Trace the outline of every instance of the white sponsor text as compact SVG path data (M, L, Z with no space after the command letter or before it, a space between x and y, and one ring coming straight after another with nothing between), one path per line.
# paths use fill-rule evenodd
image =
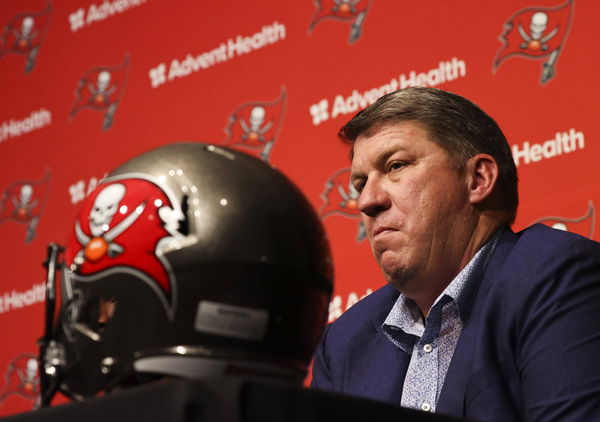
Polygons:
M330 118L335 118L342 115L353 114L361 110L374 103L377 99L386 94L397 90L415 86L429 86L431 87L466 76L466 62L453 57L452 59L444 61L440 61L436 67L425 72L410 71L408 75L404 73L382 85L360 92L356 89L353 89L350 95L337 94L331 103L331 109L329 99L322 99L308 108L314 125L318 125Z
M83 7L69 15L69 20L71 31L74 32L84 27L103 20L126 11L133 7L139 6L148 0L114 0L112 1L106 0L100 4L91 4L86 11Z
M52 123L52 115L50 111L42 107L40 110L34 111L27 117L20 120L11 119L2 123L0 127L0 143L9 139L10 138L14 138L27 133L41 128Z
M12 290L4 292L0 296L0 314L36 304L45 301L45 282L34 284L30 289L23 291Z
M198 71L207 69L217 64L225 62L239 56L250 53L254 51L286 39L286 26L276 21L271 24L262 26L261 30L249 36L244 36L238 35L223 42L213 49L197 54L187 54L184 58L171 60L169 67L165 62L161 63L149 70L149 75L151 86L155 88L163 84L189 75Z
M585 148L585 138L583 133L572 128L567 132L557 132L554 138L541 143L532 143L525 141L521 146L517 145L512 145L512 154L516 165L524 164L528 164L570 153Z

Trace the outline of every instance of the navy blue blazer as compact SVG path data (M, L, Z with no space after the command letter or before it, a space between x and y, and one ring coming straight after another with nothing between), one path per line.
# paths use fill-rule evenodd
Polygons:
M506 230L499 240L479 284L470 312L467 316L441 392L436 412L482 421L600 421L600 244L577 235L536 225L517 234ZM390 342L381 330L381 326L400 293L389 284L357 303L326 329L315 358L312 387L399 404L410 356Z

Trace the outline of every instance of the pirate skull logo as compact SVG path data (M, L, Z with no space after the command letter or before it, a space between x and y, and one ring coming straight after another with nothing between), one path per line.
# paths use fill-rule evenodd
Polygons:
M107 71L101 71L98 75L97 79L96 84L90 83L89 88L90 92L92 95L90 99L93 103L97 105L102 106L110 102L110 96L115 92L116 88L113 84L111 87L111 73Z
M76 258L75 263L80 265L83 261L84 257L91 261L96 261L106 255L114 257L122 253L125 249L115 241L116 237L132 225L143 211L145 204L141 204L129 213L129 215L118 224L111 228L112 220L119 209L123 212L127 212L127 207L120 208L119 205L126 192L125 186L119 183L115 183L105 187L97 196L95 200L89 215L89 229L92 236L85 235L78 220L76 224L76 234L80 243L85 246Z
M240 119L240 124L244 132L242 135L242 140L249 140L255 142L257 141L262 143L265 142L265 133L269 131L273 124L272 120L265 123L266 109L261 106L256 106L251 109L249 120L249 126L243 118Z
M19 192L19 198L12 197L12 201L14 206L14 212L17 217L22 219L31 217L31 212L33 208L39 204L37 200L33 199L33 187L29 184L24 184L21 188Z
M528 33L519 22L518 29L519 33L523 39L523 42L519 45L523 49L527 49L535 51L539 50L544 51L549 49L547 42L555 36L558 31L558 27L556 27L547 34L544 34L548 26L548 15L544 12L540 11L535 13L531 16L530 27L529 26L530 32Z

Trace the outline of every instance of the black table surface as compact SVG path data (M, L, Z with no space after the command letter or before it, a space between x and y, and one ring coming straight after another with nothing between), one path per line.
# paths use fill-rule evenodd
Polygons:
M186 380L159 381L81 402L75 402L2 418L0 422L43 422L47 421L116 422L123 421L146 422L163 421L184 422L200 421L223 422L263 422L362 421L427 422L460 421L457 419L403 408L390 404L327 392L317 391L261 379L229 376L192 381Z

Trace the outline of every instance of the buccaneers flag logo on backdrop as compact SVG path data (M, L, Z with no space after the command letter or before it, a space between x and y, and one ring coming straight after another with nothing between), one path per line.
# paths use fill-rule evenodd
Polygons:
M38 358L36 354L24 353L13 358L8 365L7 370L4 376L4 384L0 391L0 405L8 396L15 395L28 399L38 401L40 392L39 383Z
M95 67L86 72L80 80L75 93L76 100L71 109L69 116L72 118L81 110L87 108L104 113L103 129L107 130L112 126L114 115L124 93L129 71L129 55L126 53L123 63L113 67L105 66L101 66Z
M50 18L51 5L50 0L45 9L38 12L28 12L20 13L13 17L4 28L0 44L0 58L4 55L12 53L26 56L25 73L29 73L34 68L37 56L42 42L46 34Z
M129 273L135 275L150 285L159 296L169 316L172 317L175 304L175 280L168 262L163 255L167 242L183 235L182 230L186 223L184 214L174 195L156 181L137 175L124 175L117 178L109 178L87 197L76 221L75 229L69 241L65 256L67 265L73 272L73 277L79 280L92 281L108 271Z
M18 180L13 182L5 189L0 198L0 223L7 221L12 221L28 225L25 240L26 244L35 238L35 231L41 217L47 199L49 187L50 174L47 170L45 177L40 180Z
M541 223L557 229L563 230L579 234L587 237L591 239L594 234L595 226L595 209L593 201L589 201L587 211L581 216L573 218L569 218L557 216L549 216L543 217L533 222L534 223Z
M258 157L268 162L269 161L273 146L279 136L285 115L285 111L287 103L287 96L285 87L282 87L279 98L269 102L253 101L247 102L241 105L233 111L228 120L228 123L224 130L226 135L224 144L236 147L240 147L246 152L257 152Z
M361 37L363 24L371 4L371 0L316 0L316 4L317 10L311 18L308 31L310 35L316 26L323 21L330 19L341 21L351 22L351 28L348 43L354 43Z
M325 183L325 189L321 195L323 203L319 211L319 215L322 221L332 215L339 215L354 219L360 219L360 212L358 209L358 200L359 194L350 181L350 168L344 168L334 173ZM365 228L361 220L359 221L356 241L360 242L364 240L366 236Z
M508 58L518 56L534 59L549 58L542 64L541 83L545 84L555 76L555 67L561 51L565 44L572 20L574 7L573 0L568 0L564 3L555 7L528 7L517 12L504 24L505 30L500 39L504 44L497 53L493 65L494 72Z

